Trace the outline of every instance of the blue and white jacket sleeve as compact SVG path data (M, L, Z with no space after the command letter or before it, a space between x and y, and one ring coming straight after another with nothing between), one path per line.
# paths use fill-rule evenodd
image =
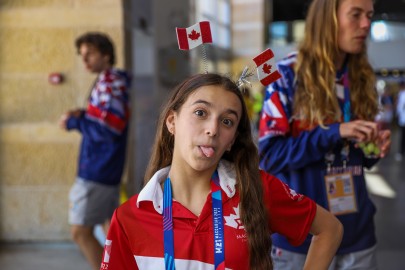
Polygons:
M80 117L70 117L67 122L67 130L75 129L79 130L83 136L95 141L113 141L123 133L127 126L129 115L129 99L128 94L129 80L123 73L119 73L114 70L110 70L104 72L99 75L99 79L92 90L89 100L87 108L81 115Z
M267 89L260 121L259 136L259 144L260 166L265 171L276 174L292 170L298 170L323 159L325 155L341 138L339 131L339 123L330 124L326 129L318 126L311 130L296 132L292 116L292 106L294 90L294 72L290 65L279 65L278 68L283 77L271 85Z

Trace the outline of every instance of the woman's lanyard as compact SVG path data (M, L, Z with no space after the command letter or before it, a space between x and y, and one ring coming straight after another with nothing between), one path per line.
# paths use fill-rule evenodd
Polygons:
M343 122L347 122L351 121L351 103L350 99L349 78L347 64L347 62L345 61L343 70L337 74L338 78L342 76L342 80L344 92L343 102L338 102L343 115ZM341 153L341 158L343 165L343 169L346 170L346 164L349 158L350 151L350 147L349 142L345 140L342 147ZM330 173L332 164L335 158L335 156L332 151L328 151L330 152L325 155L325 159L327 166L327 173Z
M343 70L343 80L344 92L343 111L342 109L343 115L343 121L346 122L350 122L351 120L351 103L350 98L349 81L349 77L347 69L347 63L345 63L345 66ZM349 142L345 139L341 152L341 159L343 163L343 168L345 169L346 168L346 164L349 158L350 148Z
M349 82L349 78L347 70L347 65L344 69L343 80L344 92L343 111L342 109L343 115L343 121L345 122L349 122L351 119L351 106L350 97Z
M219 177L217 171L215 171L212 177L211 182L212 210L213 221L214 243L214 254L215 270L221 270L225 269L224 254L224 231L222 207L222 202L221 189L214 188L219 186ZM173 217L172 216L172 192L170 178L168 177L165 181L164 185L163 204L163 222L164 244L164 252L165 270L175 270L174 251Z

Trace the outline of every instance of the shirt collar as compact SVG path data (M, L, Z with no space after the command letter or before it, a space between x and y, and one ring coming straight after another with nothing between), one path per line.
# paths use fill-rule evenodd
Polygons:
M161 215L163 211L163 191L161 187L161 183L166 180L167 177L170 170L170 165L156 172L150 180L141 191L137 199L137 208L142 201L151 201L156 211ZM218 165L218 172L220 180L220 184L221 188L226 194L230 198L234 196L236 192L236 173L233 164L230 162L225 160L221 160Z

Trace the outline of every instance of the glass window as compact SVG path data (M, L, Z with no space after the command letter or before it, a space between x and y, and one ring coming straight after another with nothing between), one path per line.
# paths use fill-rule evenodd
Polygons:
M219 47L227 49L231 49L231 30L230 26L231 20L231 9L229 0L196 0L196 15L197 21L202 21L206 20L210 21L212 34L213 38L213 44Z
M372 22L371 29L371 40L376 42L383 41L405 40L405 23L397 22L392 22L384 21L380 20L382 21L376 21Z
M272 22L269 26L270 36L272 45L273 44L281 44L279 45L285 44L287 43L288 29L288 23L286 22L279 21L277 22Z

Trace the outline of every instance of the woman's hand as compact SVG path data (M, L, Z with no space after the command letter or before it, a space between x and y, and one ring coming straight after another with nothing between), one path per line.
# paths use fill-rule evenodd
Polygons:
M376 142L381 152L380 155L381 158L387 155L389 152L391 144L391 131L389 130L380 130L378 133L377 139Z
M370 121L362 120L356 120L348 122L341 123L339 129L340 134L342 138L353 140L357 142L365 142L376 141L379 135L378 124L374 122Z
M374 142L379 149L379 153L378 157L385 157L388 153L390 149L391 143L391 130L379 130L377 123L371 121L359 120L355 120L345 123L341 123L339 129L341 137L344 138L356 141L357 143L366 142Z

